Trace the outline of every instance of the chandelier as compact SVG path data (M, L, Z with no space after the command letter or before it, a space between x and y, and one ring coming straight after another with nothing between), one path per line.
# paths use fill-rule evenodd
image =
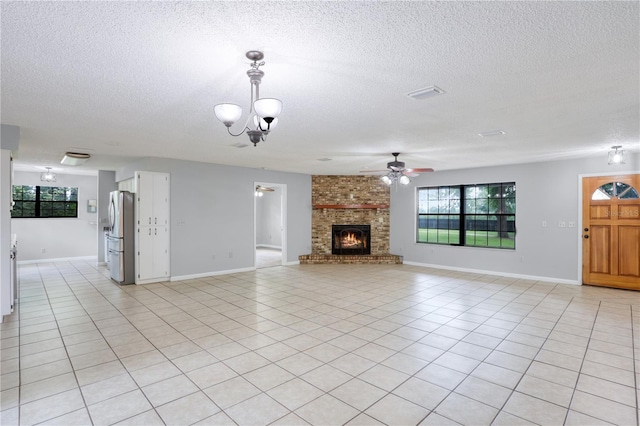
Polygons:
M613 151L609 151L608 154L608 163L609 165L616 164L625 164L625 151L623 150L617 150L623 146L618 145L610 147L615 150Z
M46 182L56 182L56 174L51 172L51 167L45 167L47 170L47 172L43 172L40 177L41 181Z
M231 132L231 126L241 118L243 110L239 105L228 103L215 104L214 111L217 119L221 121L227 128L229 134L233 136L239 136L246 132L250 140L255 146L261 141L265 141L268 134L272 130L277 126L278 120L278 116L282 109L282 100L271 98L260 98L259 93L259 86L265 73L258 68L266 63L262 60L264 56L263 52L255 50L246 52L246 57L253 62L250 69L247 72L251 86L251 102L248 116L244 126L241 132L236 134Z

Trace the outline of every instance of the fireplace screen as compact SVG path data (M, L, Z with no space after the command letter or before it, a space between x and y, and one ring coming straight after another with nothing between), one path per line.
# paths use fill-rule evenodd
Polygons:
M332 225L332 254L337 255L366 255L371 253L370 248L370 244L371 240L370 235L370 225Z

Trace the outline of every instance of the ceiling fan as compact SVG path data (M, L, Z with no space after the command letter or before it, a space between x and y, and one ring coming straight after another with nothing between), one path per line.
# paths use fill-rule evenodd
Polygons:
M405 168L405 163L397 160L400 153L391 153L396 158L392 161L387 163L387 170L377 170L361 171L361 173L378 173L382 172L387 173L380 178L385 184L390 185L394 183L399 183L403 185L409 184L411 180L410 178L418 176L420 173L433 172L433 168Z
M263 196L265 192L273 192L276 190L273 188L267 187L259 185L258 184L255 188L254 196L261 197Z

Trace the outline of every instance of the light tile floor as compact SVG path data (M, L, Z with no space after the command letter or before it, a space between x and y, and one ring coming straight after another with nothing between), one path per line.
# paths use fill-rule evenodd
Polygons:
M122 287L110 282L106 269L85 262L21 265L20 303L17 311L1 324L1 424L100 425L206 424L275 425L307 424L398 425L638 424L638 359L640 294L628 291L537 282L397 265L308 265L280 267L194 280Z
M277 249L258 247L256 250L256 267L257 269L269 267L278 266L282 265L282 251Z

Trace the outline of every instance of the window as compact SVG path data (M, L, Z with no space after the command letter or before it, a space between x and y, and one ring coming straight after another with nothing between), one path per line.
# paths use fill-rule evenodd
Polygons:
M622 199L636 199L640 198L637 190L633 187L625 183L621 182L610 182L603 185L597 189L592 195L592 200L608 200L613 198Z
M72 217L77 218L77 207L78 189L67 187L51 187L28 185L15 185L13 188L13 200L15 204L11 213L12 218L41 218Z
M427 243L515 249L515 236L516 190L514 182L450 186L418 188L418 210L417 243Z

